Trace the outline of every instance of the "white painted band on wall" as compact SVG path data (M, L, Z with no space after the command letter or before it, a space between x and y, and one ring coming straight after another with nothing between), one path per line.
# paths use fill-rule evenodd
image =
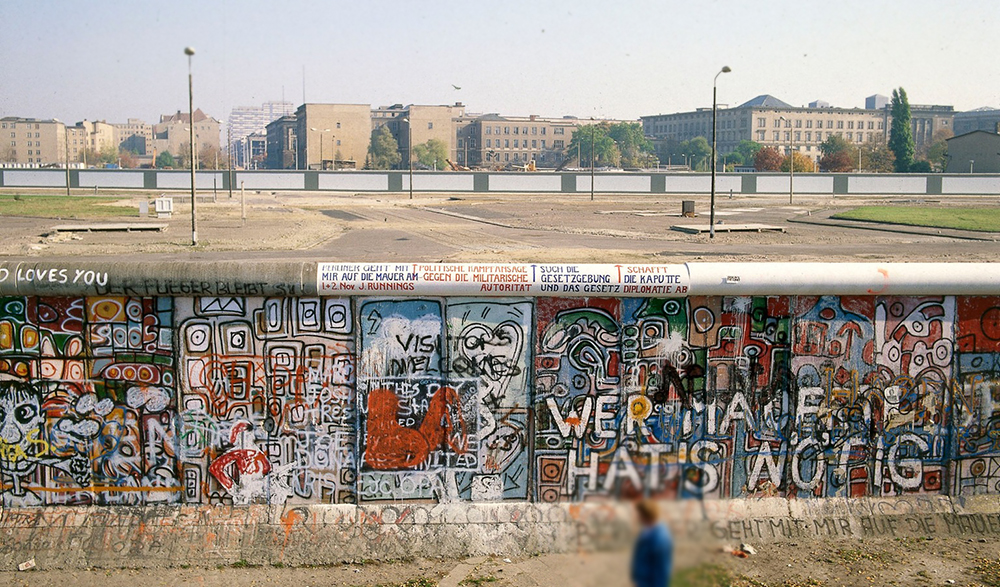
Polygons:
M319 263L317 271L317 288L320 295L370 295L387 294L398 295L541 296L629 297L674 297L686 295L688 289L687 268L682 265L614 264L490 264L378 263Z
M319 263L317 271L317 289L320 295L395 295L615 297L680 297L695 295L994 295L1000 293L1000 263L696 263L661 265L639 264L445 264L423 263Z

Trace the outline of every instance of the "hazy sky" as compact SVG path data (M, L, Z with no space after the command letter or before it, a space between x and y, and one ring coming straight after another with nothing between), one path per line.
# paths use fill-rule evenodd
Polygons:
M819 99L844 107L862 107L866 96L903 86L914 104L952 104L959 110L1000 104L1000 0L804 0L590 1L559 2L508 0L488 2L401 1L189 0L0 0L0 116L121 121L133 116L154 123L160 114L187 108L185 44L194 46L194 105L223 120L232 107L282 99L302 104L305 68L305 98L310 102L447 104L462 100L471 112L525 115L632 118L711 105L712 76L725 64L734 70L719 77L719 102L735 105L766 92L797 106Z

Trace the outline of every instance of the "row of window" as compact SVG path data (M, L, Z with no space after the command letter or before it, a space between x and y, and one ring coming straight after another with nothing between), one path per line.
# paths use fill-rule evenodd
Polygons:
M494 126L484 125L484 133L488 135L493 134L512 134L516 135L520 134L529 135L529 127L525 126L521 127L513 126L503 126L501 131L501 126L497 125ZM547 127L542 127L532 126L530 129L530 134L535 135L546 135ZM553 134L564 134L566 130L562 127L556 127L552 129Z
M803 133L805 142L823 142L824 138L824 133L821 131L811 132L813 131L794 131L794 142L803 142ZM865 142L865 132L846 132L846 134L839 132L827 132L825 135L828 139L831 135L844 136L848 141L857 142ZM790 142L792 139L792 131L773 131L771 140L774 142ZM766 140L766 131L762 130L757 130L757 141L761 142ZM867 141L874 141L876 133L869 132L867 135Z
M846 124L847 130L854 130L857 123L857 129L861 130L864 129L867 122L867 129L873 130L877 127L880 131L883 127L883 122L872 120L860 120L856 122L853 120L844 120L826 120L826 129L833 129L836 122L836 129L844 129ZM783 121L785 129L793 127L793 120L786 118L777 118L773 120L773 128L781 128ZM804 128L813 128L815 123L815 128L823 128L824 121L820 120L813 121L812 119L804 121ZM767 124L767 119L761 116L758 120L758 128L764 128ZM803 120L799 119L794 119L794 128L803 128Z
M494 147L499 148L528 148L529 143L527 139L513 139L513 146L511 146L511 139L503 139L503 145L501 145L501 139L496 139L495 142L491 139L485 139L485 147L488 148ZM530 142L530 149L546 149L546 140L538 140L532 139Z
M41 145L40 141L35 141L33 146L40 147ZM11 141L11 143L10 143L12 147L16 146L16 141ZM32 146L32 141L27 141L26 146Z
M8 123L4 122L0 124L0 129L8 129ZM13 123L9 123L9 129L17 129L17 123ZM29 129L33 128L31 123L22 123L25 128ZM34 125L34 129L40 129L40 124L36 123Z

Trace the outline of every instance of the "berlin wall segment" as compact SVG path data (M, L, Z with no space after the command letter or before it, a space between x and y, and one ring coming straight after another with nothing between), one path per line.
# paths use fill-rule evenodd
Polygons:
M746 512L737 520L719 508L708 529L713 537L775 539L807 535L1000 532L996 511L963 510L964 501L1000 493L1000 296L786 295L684 296L687 275L670 266L635 266L635 276L662 276L673 295L632 297L584 296L582 287L632 285L618 267L537 266L533 277L522 266L344 266L321 264L317 269L319 296L18 296L0 297L0 479L6 527L49 528L54 515L76 519L60 535L77 537L77 544L149 545L150 541L109 518L118 507L124 520L177 518L155 507L185 505L217 524L228 511L232 536L212 532L221 552L236 553L306 532L342 539L362 530L402 546L419 518L426 527L469 522L478 529L474 544L487 544L504 527L510 541L547 547L600 532L597 512L580 519L552 518L547 505L648 497L704 504L743 499L807 504L814 498L847 498L844 511L784 510L786 517ZM578 285L577 297L513 295L444 295L486 286ZM346 286L367 283L393 287L378 296L345 295ZM79 528L97 520L128 538L116 541ZM873 504L896 497L896 513ZM236 529L263 523L250 538ZM63 506L108 506L74 513ZM405 282L417 283L407 296L396 291ZM309 507L327 504L339 507L319 514Z

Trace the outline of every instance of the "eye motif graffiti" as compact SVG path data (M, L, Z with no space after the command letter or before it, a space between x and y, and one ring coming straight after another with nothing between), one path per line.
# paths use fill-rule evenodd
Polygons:
M151 298L102 296L86 298L0 297L0 498L4 505L288 504L399 501L575 501L648 495L663 499L780 496L791 498L887 496L917 493L960 495L1000 493L1000 297L785 296L654 298L271 298L237 297Z

